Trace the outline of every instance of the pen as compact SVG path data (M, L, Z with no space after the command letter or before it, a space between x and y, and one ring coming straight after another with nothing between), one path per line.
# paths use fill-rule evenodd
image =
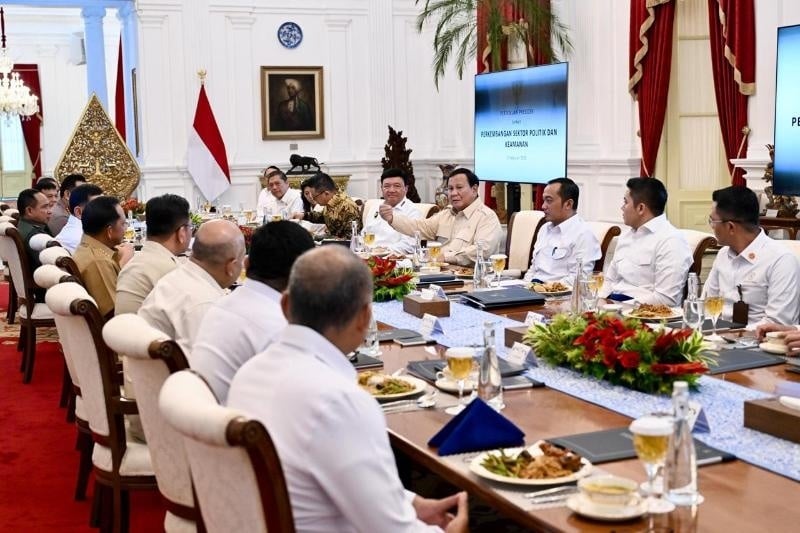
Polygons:
M558 248L559 247L555 246L552 251L551 256L553 256L554 258L555 253Z

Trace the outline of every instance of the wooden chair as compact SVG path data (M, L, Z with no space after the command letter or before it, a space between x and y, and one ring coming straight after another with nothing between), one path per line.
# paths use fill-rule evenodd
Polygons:
M423 218L429 218L440 211L440 208L436 204L424 203L416 203L414 205Z
M702 263L704 254L709 248L717 246L717 242L714 236L708 233L687 229L679 229L680 233L684 236L693 254L693 261L688 272L696 273L699 278L702 268Z
M17 294L13 286L13 281L10 275L7 265L4 265L4 277L8 284L8 305L6 317L7 324L13 324L15 319L18 308ZM2 214L4 215L0 215L0 223L7 222L15 226L17 225L18 219Z
M29 259L22 239L16 227L8 223L0 223L0 254L8 263L11 276L19 304L20 334L18 348L22 353L21 369L24 383L29 383L32 378L34 366L36 349L36 328L43 327L55 327L53 316L45 303L35 303L34 292L35 285L29 263Z
M592 230L600 245L601 251L601 257L595 263L594 269L597 271L602 271L604 267L608 249L610 244L613 239L621 234L621 228L617 225L612 223L591 221L587 223Z
M155 489L157 485L151 464L150 454L146 445L128 440L125 425L125 415L138 414L136 403L121 396L121 380L116 356L104 343L101 332L103 321L94 301L82 286L75 283L59 283L48 290L46 297L47 305L52 309L59 332L64 352L70 354L80 385L80 391L94 443L92 457L95 485L91 524L100 526L102 531L122 532L128 530L129 514L129 490Z
M172 373L189 368L186 358L179 346L162 332L152 327L142 318L134 314L122 314L109 320L103 328L103 337L108 347L126 359L125 371L134 384L139 411L159 489L167 505L165 531L191 531L204 530L193 494L190 470L183 444L183 437L164 420L158 406L158 396L164 382Z
M191 371L182 371L170 376L163 385L159 399L159 405L163 416L183 437L192 476L204 523L210 533L237 531L280 533L291 533L295 531L291 506L280 460L268 432L260 422L247 418L237 411L220 406L208 385L200 376Z
M524 273L529 269L531 262L533 249L539 229L545 222L545 212L533 210L523 210L512 214L508 224L508 233L505 252L508 258L507 269L519 270Z

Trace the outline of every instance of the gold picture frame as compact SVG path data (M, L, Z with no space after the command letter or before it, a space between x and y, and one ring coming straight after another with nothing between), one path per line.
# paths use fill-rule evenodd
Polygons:
M324 118L323 67L295 67L261 66L262 140L287 139L324 139Z

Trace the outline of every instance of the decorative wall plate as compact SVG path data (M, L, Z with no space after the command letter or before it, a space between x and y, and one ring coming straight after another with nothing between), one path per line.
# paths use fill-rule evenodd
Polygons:
M293 22L284 22L278 29L277 34L279 42L285 47L289 49L296 48L302 42L303 36L303 32L299 25Z

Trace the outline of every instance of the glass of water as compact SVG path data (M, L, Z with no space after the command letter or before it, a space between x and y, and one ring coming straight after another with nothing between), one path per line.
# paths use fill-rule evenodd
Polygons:
M596 283L593 279L581 279L579 288L583 311L588 312L596 312L598 309L597 305L598 303L598 295Z
M688 300L688 299L684 301L683 308L683 320L685 327L690 328L696 331L701 331L705 317L704 312L704 300L700 299Z

